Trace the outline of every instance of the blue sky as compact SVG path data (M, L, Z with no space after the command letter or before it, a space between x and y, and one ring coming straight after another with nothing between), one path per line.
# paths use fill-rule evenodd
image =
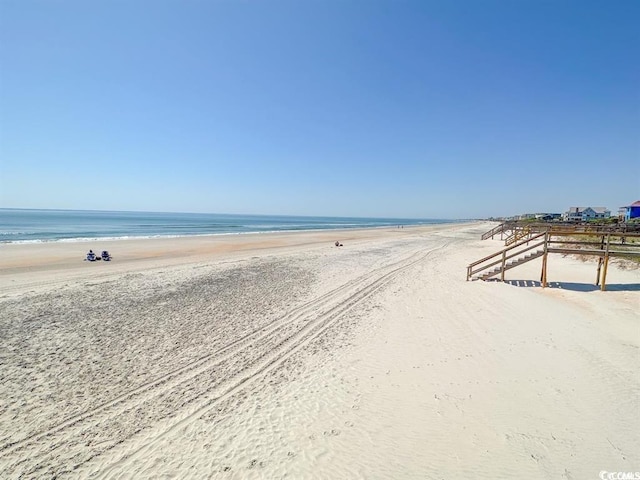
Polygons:
M60 1L1 0L0 5L0 207L433 218L469 218L544 211L561 212L574 205L604 206L614 210L640 198L640 1L560 1L490 0L444 1L310 0Z

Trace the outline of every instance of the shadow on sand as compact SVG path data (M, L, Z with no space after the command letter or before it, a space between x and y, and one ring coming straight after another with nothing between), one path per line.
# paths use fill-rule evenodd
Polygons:
M547 287L582 292L588 292L600 290L600 287L593 284L584 283L562 282L548 282ZM640 284L636 283L630 284L606 284L606 291L640 291ZM541 282L530 280L505 280L505 283L513 286L522 287L541 287Z

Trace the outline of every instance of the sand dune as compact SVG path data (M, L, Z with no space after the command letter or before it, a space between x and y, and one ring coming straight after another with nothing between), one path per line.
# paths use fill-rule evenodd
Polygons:
M80 262L85 244L5 245L0 252L0 326L2 333L0 399L0 478L420 478L574 478L598 478L600 471L640 471L640 379L637 374L640 363L640 271L610 268L608 279L612 291L602 292L589 287L595 276L595 264L553 255L549 261L550 289L535 287L541 265L535 261L508 272L508 282L465 282L465 265L500 248L500 242L478 240L488 224L475 224L355 231L118 242L106 246L114 256L113 263ZM345 247L332 246L338 236Z

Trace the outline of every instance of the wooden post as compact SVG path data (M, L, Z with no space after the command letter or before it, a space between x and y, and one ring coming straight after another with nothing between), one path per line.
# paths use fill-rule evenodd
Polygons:
M501 281L504 282L505 271L506 255L506 251L503 251L502 255L501 272Z
M606 278L608 266L609 256L609 255L610 234L607 235L607 240L604 261L604 266L602 274L601 291L605 291L606 289Z
M603 261L603 257L599 257L598 262L596 285L597 287L600 283L600 278L601 268ZM603 235L602 234L600 249L604 251L604 240L605 236Z
M543 257L542 267L541 284L543 288L547 287L547 268L548 246L548 240L549 234L547 231L545 234L544 252Z

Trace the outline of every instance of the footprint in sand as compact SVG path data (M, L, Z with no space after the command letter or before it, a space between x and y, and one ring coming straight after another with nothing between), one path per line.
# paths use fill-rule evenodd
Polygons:
M248 468L251 469L255 468L256 467L264 468L265 466L265 462L261 461L260 462L256 459L253 459L249 464Z

